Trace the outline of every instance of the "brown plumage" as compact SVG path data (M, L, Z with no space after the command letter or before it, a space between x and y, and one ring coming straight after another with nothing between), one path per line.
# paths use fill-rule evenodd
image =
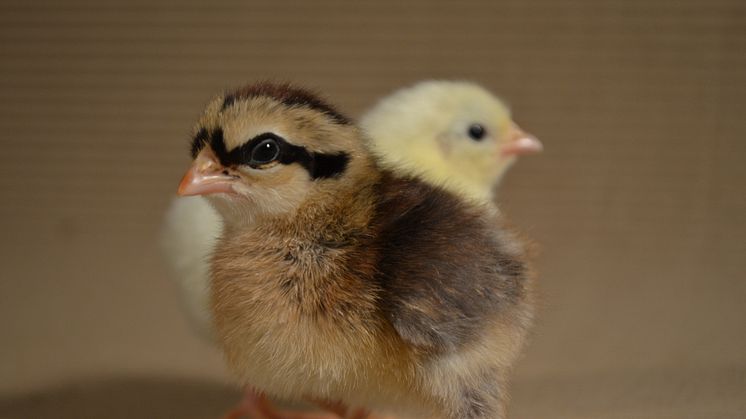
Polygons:
M350 406L419 417L468 418L503 418L508 373L521 348L532 318L531 277L521 242L505 227L491 206L476 204L413 177L402 177L381 166L370 153L361 132L340 113L314 95L287 85L260 84L214 99L197 125L193 150L197 160L180 185L181 194L209 194L209 198L224 218L225 228L212 260L212 300L217 335L231 370L245 384L279 397L338 400Z

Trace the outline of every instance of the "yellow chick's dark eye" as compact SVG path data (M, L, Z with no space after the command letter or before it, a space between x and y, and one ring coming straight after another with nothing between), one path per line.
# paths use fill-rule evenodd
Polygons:
M471 139L476 141L480 141L485 137L486 131L484 127L480 124L476 123L469 125L468 132L468 134Z
M257 144L252 150L250 165L260 165L269 163L278 159L280 152L280 148L277 142L273 139L267 139Z

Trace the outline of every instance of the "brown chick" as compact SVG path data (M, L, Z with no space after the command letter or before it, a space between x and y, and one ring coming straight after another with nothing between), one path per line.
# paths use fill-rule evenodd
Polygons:
M361 132L350 120L316 96L290 85L262 83L245 87L211 101L196 127L192 150L194 161L179 187L180 195L206 195L223 218L224 230L213 255L211 270L211 299L217 338L231 370L243 384L280 398L339 401L347 406L416 417L467 418L504 418L508 374L522 346L532 318L531 280L522 245L501 223L494 208L469 201L419 179L395 174L374 158Z

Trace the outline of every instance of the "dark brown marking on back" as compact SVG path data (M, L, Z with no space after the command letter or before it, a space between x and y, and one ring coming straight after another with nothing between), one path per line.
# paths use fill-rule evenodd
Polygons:
M509 252L504 238L497 235L496 220L444 190L415 179L402 179L386 173L379 185L380 201L377 208L378 242L381 252L377 280L383 290L384 312L394 327L404 339L415 345L434 352L450 351L475 338L483 328L483 323L503 309L515 304L524 296L527 273L525 261Z

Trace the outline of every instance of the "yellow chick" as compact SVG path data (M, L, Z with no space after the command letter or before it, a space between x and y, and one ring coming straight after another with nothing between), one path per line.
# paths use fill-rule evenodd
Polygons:
M517 156L542 151L542 144L535 137L522 131L511 119L510 111L506 105L485 89L473 83L458 81L423 81L411 87L399 90L383 99L361 119L360 125L373 140L372 147L386 161L394 163L407 171L422 175L426 180L472 198L492 201L495 187L505 172L515 161Z

